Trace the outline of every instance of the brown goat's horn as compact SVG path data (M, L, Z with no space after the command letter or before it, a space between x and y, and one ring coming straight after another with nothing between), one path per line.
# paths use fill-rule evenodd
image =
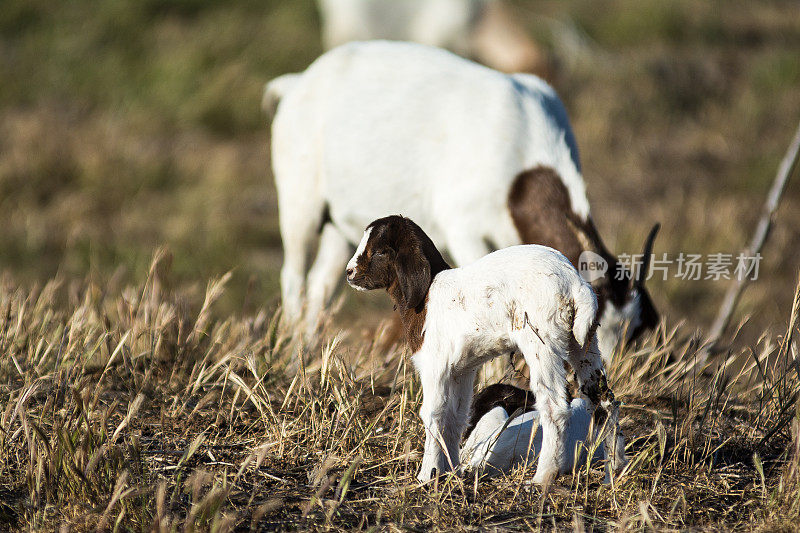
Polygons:
M656 223L651 230L645 242L643 253L643 258L642 263L635 281L634 287L642 287L646 278L651 258L653 245L654 240L660 228L660 223Z

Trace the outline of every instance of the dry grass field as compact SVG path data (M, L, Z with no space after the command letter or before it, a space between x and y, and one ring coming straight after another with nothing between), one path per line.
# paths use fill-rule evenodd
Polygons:
M220 0L5 0L0 8L0 503L0 530L205 531L296 529L455 530L469 529L664 530L800 530L800 365L797 361L800 184L796 175L788 185L759 269L737 312L738 333L704 370L694 363L728 282L721 280L652 279L648 287L664 317L660 330L617 354L610 372L622 409L630 465L613 486L603 485L600 470L584 466L545 494L528 484L530 468L492 479L451 476L425 487L415 481L424 434L417 414L422 396L403 346L382 346L389 309L386 295L348 295L326 329L322 348L306 351L279 322L277 274L281 258L274 189L269 170L268 128L259 108L262 84L278 74L304 69L322 50L312 1ZM552 57L551 80L570 110L597 224L613 251L635 253L654 221L663 223L655 253L736 253L748 240L783 152L800 120L800 12L795 1L516 0L509 3L517 18ZM300 372L287 374L286 366L295 353L305 353Z

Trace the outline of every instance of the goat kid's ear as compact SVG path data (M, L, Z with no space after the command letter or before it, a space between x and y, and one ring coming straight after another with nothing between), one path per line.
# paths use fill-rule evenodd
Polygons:
M414 309L420 308L426 298L431 282L431 270L429 261L419 249L399 251L396 256L395 265L398 281L400 287L407 306Z

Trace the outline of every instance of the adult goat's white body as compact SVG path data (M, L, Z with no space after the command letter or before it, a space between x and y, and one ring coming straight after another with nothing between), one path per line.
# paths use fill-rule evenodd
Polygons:
M272 161L278 194L285 259L282 275L284 311L292 318L300 317L307 262L322 226L319 258L308 277L308 325L315 328L317 315L334 289L351 248L369 222L388 213L400 212L414 219L460 265L468 264L492 250L523 242L509 212L508 197L512 182L521 171L543 165L557 171L567 189L574 214L586 220L590 211L579 167L577 149L564 107L550 86L536 76L524 74L505 75L462 59L446 51L408 43L374 41L344 45L322 56L299 76L278 78L266 87L272 101L281 98L272 126Z
M598 333L604 356L608 362L618 339L626 334L629 340L657 323L658 316L644 288L642 276L635 278L623 267L619 270L627 275L617 279L618 262L603 244L591 218L575 142L564 107L550 86L532 74L505 75L458 57L445 51L411 43L373 41L347 44L323 55L301 74L285 75L269 83L264 94L264 108L276 110L272 128L272 162L277 189L284 260L281 277L284 316L295 323L305 316L307 340L314 338L322 311L341 280L341 271L367 223L389 213L402 213L414 219L458 265L466 265L493 250L524 243L544 244L563 252L576 267L583 250L598 252L608 265L608 276L593 282L600 299L602 321ZM654 235L652 231L643 255L648 259ZM639 274L648 272L646 258ZM319 242L313 265L307 268Z

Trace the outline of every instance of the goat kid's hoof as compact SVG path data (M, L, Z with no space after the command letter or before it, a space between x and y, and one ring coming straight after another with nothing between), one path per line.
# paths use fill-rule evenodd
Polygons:
M533 484L534 484L540 487L545 487L550 485L555 480L556 476L556 472L544 472L542 473L537 471L532 480Z
M426 473L427 468L422 468L417 475L417 480L422 484L427 483L434 479L439 475L436 468L431 469Z
M443 477L445 473L434 467L429 470L428 469L422 470L418 473L417 478L420 483L424 485L429 484L439 478ZM427 475L425 475L425 470L428 470Z

